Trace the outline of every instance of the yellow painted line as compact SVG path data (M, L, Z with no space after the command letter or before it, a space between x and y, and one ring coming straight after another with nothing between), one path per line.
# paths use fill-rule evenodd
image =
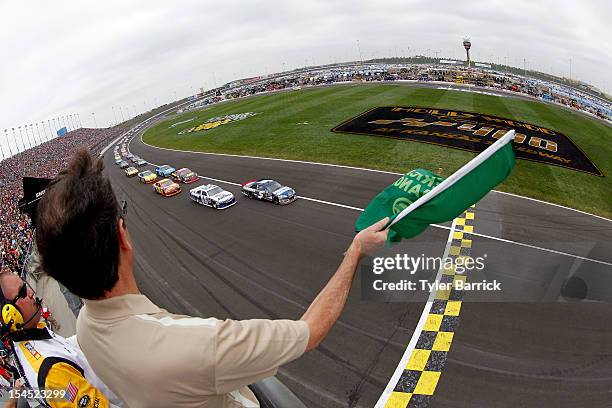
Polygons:
M405 408L408 404L412 395L412 393L393 392L385 405L385 408Z
M449 352L451 344L454 336L454 332L438 332L432 349L434 351L444 351Z
M424 326L423 329L427 331L439 331L440 326L442 321L443 315L433 314L429 314Z
M433 395L438 382L442 372L427 371L423 371L415 389L413 394Z
M444 314L450 316L459 316L460 311L461 307L462 301L457 301L449 300L446 306Z
M408 363L406 369L412 370L423 371L431 353L431 350L415 349L412 354Z
M458 281L462 281L462 283L465 283L467 278L465 275L455 275L453 278L453 287L457 287L456 283L454 282Z
M435 295L435 299L438 300L448 300L450 296L451 289L438 289Z

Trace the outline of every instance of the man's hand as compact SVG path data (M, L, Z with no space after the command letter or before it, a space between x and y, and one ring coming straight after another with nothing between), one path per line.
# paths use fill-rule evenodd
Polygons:
M352 244L353 248L358 251L359 256L366 255L371 255L384 246L387 239L388 229L383 229L389 221L388 216L358 233L354 238Z

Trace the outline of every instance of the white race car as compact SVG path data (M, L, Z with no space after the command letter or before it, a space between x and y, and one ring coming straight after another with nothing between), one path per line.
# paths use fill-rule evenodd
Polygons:
M202 205L204 205L218 209L225 209L235 204L236 200L233 194L220 188L220 187L210 184L199 186L189 191L189 197L194 201Z

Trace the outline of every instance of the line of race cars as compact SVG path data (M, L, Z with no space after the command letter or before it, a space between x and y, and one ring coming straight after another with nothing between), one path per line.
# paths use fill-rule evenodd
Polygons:
M121 152L125 158L133 162L135 166L142 167L148 163L139 157L127 152L125 139L115 146L115 162L125 173L127 177L137 177L141 183L152 184L154 192L165 197L170 197L181 193L181 184L190 184L199 180L199 176L188 168L177 169L169 165L163 165L156 167L154 173L150 170L139 171L136 167L130 165L119 153L119 148L121 144ZM246 197L270 202L280 205L289 204L297 199L296 191L290 187L282 185L276 181L268 178L249 180L242 184L241 193ZM199 204L218 209L223 209L231 207L237 202L233 194L213 184L205 184L189 190L189 198Z

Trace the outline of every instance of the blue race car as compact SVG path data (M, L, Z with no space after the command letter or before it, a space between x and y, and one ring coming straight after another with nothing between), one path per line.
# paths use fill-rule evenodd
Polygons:
M251 198L273 202L275 204L287 205L297 199L296 191L289 187L284 186L273 180L263 178L265 179L253 180L247 182L242 185L241 193L249 198Z
M155 171L158 176L163 177L169 177L172 173L176 171L176 169L171 166L167 165L163 165L158 167L157 167Z

